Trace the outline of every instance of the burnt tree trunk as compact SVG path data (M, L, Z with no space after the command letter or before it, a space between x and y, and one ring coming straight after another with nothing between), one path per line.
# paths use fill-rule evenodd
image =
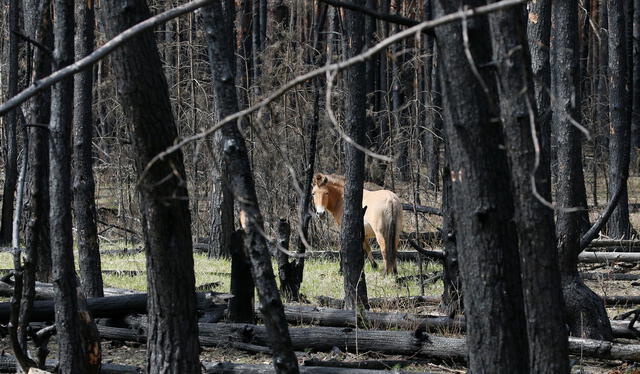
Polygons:
M36 269L36 279L49 283L51 275L51 261L49 211L49 133L45 128L38 126L29 128L28 177L28 195L25 209L28 217L25 226L25 267L33 265ZM26 35L47 47L53 48L52 23L49 0L23 0L23 21ZM26 117L27 124L49 124L51 100L50 89L45 91L31 99L28 105ZM32 56L32 69L30 81L34 82L50 73L52 61L50 56L40 48L34 48Z
M231 274L230 293L235 296L229 302L228 317L231 322L246 323L255 323L254 309L255 300L255 285L253 277L251 275L251 264L247 250L244 244L244 232L241 230L236 230L231 237Z
M190 213L182 152L178 150L152 165L148 165L152 158L173 144L178 136L169 98L167 85L153 33L149 31L137 36L112 54L111 59L119 98L125 114L133 128L133 138L136 151L136 167L138 175L142 178L139 184L142 222L147 263L149 331L147 343L147 373L187 373L200 371L196 301ZM101 16L107 38L112 38L123 30L149 17L150 13L145 2L132 2L125 0L114 0L101 3Z
M60 366L59 373L79 373L88 371L85 348L80 343L81 339L80 322L78 312L78 297L76 289L76 276L74 266L71 206L71 133L73 109L73 78L67 78L54 85L52 92L50 135L50 186L51 206L50 214L51 230L56 234L51 236L52 276L54 287L54 300L56 312L56 328ZM54 59L56 68L61 68L73 62L74 58L74 9L72 1L54 0L54 31L55 39Z
M620 1L607 1L608 9L608 66L609 88L609 177L610 181L609 198L611 199L621 182L627 184L624 175L628 175L631 138L631 130L628 113L630 102L630 84L627 80L627 58L625 18L624 4ZM627 188L624 187L619 201L608 222L608 235L615 239L629 238L631 234L631 227L629 219L628 198Z
M95 185L93 171L92 145L93 133L92 98L93 74L92 69L88 69L75 75L74 88L74 165L75 172L73 188L74 194L74 208L76 223L81 284L84 292L88 297L103 297L103 287L97 229L95 198ZM80 0L76 5L77 31L75 42L76 61L93 52L95 38L94 33L95 20L94 15L94 7Z
M345 154L345 174L344 211L340 235L342 264L344 275L345 309L356 309L363 306L368 309L368 302L366 284L364 273L364 256L362 248L363 239L362 234L362 198L364 179L364 153L345 140L344 144ZM366 86L365 65L361 62L345 72L345 86L347 90L345 129L347 135L357 144L364 145L366 126ZM365 47L364 33L364 18L356 12L346 11L346 43L350 46L349 55L355 55ZM353 3L362 6L366 4L366 0L358 0Z
M397 156L396 166L398 171L398 179L405 182L409 180L409 171L408 138L402 134L406 128L406 92L411 92L412 88L406 86L412 86L412 80L405 79L405 58L406 50L404 47L406 42L397 42L391 48L391 64L392 76L391 89L392 101L391 99L394 129L393 142L396 144L395 149ZM391 7L394 14L401 14L404 2L401 0L391 0ZM395 34L401 30L399 25L391 24L391 34Z
M5 170L3 190L2 209L0 217L0 244L5 245L11 242L14 205L16 186L18 176L17 161L17 111L20 109L14 109L9 112L5 118L4 131L6 142L5 148L6 152L5 157ZM18 37L15 33L19 31L19 0L11 0L9 3L9 13L8 17L9 25L8 77L7 96L9 98L15 95L18 90Z
M288 221L284 218L280 218L277 225L277 246L274 250L278 266L278 274L280 282L280 292L284 300L288 300L292 299L292 294L293 288L297 288L299 292L299 283L297 283L294 275L296 262L289 262L289 256L284 252L281 249L289 250L289 246L291 229Z
M552 127L553 135L557 139L558 181L556 188L556 196L558 208L556 234L562 285L566 311L566 320L570 328L571 335L598 339L609 340L612 336L611 329L602 300L581 281L577 269L577 261L580 250L579 245L581 235L579 211L568 209L582 206L579 196L580 183L584 185L582 172L581 141L579 131L572 122L577 114L577 91L579 87L578 66L578 17L577 0L552 2L552 26L551 65L559 68L551 70L551 94L555 99L553 108Z
M543 196L550 196L551 183L547 177L549 172L539 168L534 176L536 183L532 186L531 173L536 167L536 157L532 128L536 128L535 101L529 56L526 52L526 33L522 19L524 7L518 6L489 15L495 60L497 64L497 84L499 88L500 108L511 172L511 182L514 194L516 228L518 235L521 271L529 350L530 373L569 373L568 351L557 255L553 211L543 204L535 195L534 187Z
M632 110L632 121L631 125L632 131L632 147L637 161L638 157L638 152L640 152L640 0L633 0L633 28L632 42L633 47L631 51L626 52L631 55L633 65L629 67L632 71L633 81L628 83L632 85L633 97L631 106Z
M297 361L292 349L283 307L276 284L267 243L263 234L264 228L263 219L258 204L253 176L249 161L248 152L245 142L235 123L229 123L221 128L222 136L222 150L226 166L229 171L229 179L234 197L238 203L241 216L245 216L243 228L246 234L245 243L249 253L253 275L261 305L261 312L264 317L266 327L269 333L276 371L280 373L296 373L298 369ZM213 79L214 94L219 113L223 117L238 111L238 102L235 88L233 63L234 57L232 31L225 26L224 18L229 15L229 9L225 9L222 4L216 2L209 7L203 8L201 12L203 19Z
M465 30L458 22L436 28L441 73L449 79L443 81L446 117L444 128L449 146L452 189L453 194L458 255L467 323L467 347L469 355L469 369L473 372L527 372L529 368L526 330L516 230L513 223L514 211L507 158L504 150L502 130L495 118L499 118L498 108L490 100L498 95L488 63L492 60L487 17L477 17L467 22L470 54L479 70L478 77L473 73L465 53L462 34ZM436 17L457 11L460 4L437 0L434 7ZM462 5L473 6L480 5L481 1L463 1ZM496 319L505 323L495 324Z

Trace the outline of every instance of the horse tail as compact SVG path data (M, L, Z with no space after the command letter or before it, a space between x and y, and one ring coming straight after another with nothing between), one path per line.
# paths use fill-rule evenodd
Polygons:
M391 219L388 220L387 225L387 236L385 240L387 244L387 248L385 268L387 273L392 272L397 273L396 263L397 251L397 246L396 237L398 233L398 228L400 223L402 211L397 201L393 201L391 208Z

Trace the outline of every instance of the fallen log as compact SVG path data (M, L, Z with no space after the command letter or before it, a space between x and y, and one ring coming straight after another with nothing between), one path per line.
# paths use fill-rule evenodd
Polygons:
M358 313L357 318L353 311L340 309L322 308L310 306L298 305L285 305L285 313L287 321L291 324L308 324L322 326L345 327L353 327L357 326L370 329L393 329L439 331L460 332L464 330L464 321L460 319L452 319L448 317L444 317L422 316L414 314L402 313L384 313L365 311Z
M35 289L36 293L35 298L41 300L52 299L54 295L54 291L52 283L46 283L36 282ZM114 296L130 295L138 293L138 292L131 290L116 288L105 287L104 290L104 295L109 297ZM13 285L6 282L0 282L0 296L5 297L11 297L13 294Z
M462 362L466 360L466 346L464 338L455 338L424 334L419 330L413 332L398 331L365 330L349 328L323 327L299 328L289 328L293 349L299 351L305 350L328 352L337 347L346 352L374 352L430 358ZM199 339L202 346L233 346L233 342L239 342L268 348L270 341L265 327L247 324L201 323L199 327ZM603 359L640 361L640 344L625 344L569 337L569 352L574 355ZM138 329L108 328L98 326L102 337L109 338L104 329L118 330L118 338L124 340L135 339L139 341L144 338L145 324Z
M583 280L593 280L600 281L598 280L620 281L629 281L640 280L640 274L618 273L610 273L588 272L581 272L580 275Z
M385 298L369 298L369 303L372 308L385 308L396 309L410 307L415 307L429 305L437 305L441 302L441 298L438 296L403 296L405 297ZM327 296L317 296L316 299L320 306L324 306L337 309L342 309L344 305L343 300L329 297Z
M331 360L307 359L302 362L302 366L323 367L358 369L381 370L390 370L394 368L402 368L414 364L423 365L429 363L429 361L412 359L404 360L376 360L354 361L344 361L332 359Z
M579 256L579 262L584 263L598 263L621 262L640 262L640 252L582 252Z
M404 211L409 211L413 212L415 210L416 212L435 215L442 216L442 212L439 209L427 206L417 205L405 203L403 203L402 206Z
M100 371L101 374L124 374L143 373L142 369L134 366L102 363ZM17 371L15 357L5 353L0 356L0 373L16 373ZM45 368L48 371L53 372L59 363L55 360L47 360Z
M220 362L216 363L203 363L204 369L203 373L212 374L233 374L237 373L250 374L266 374L277 373L272 365L260 364L240 364L225 362ZM351 368L322 367L302 366L298 368L301 374L377 374L388 373L391 371L383 370L355 369ZM394 370L393 373L404 374L420 374L420 372L411 372ZM423 374L429 374L424 371Z
M607 296L603 297L606 306L615 306L632 305L636 305L640 304L640 296L631 296L622 295L618 296Z
M147 309L147 294L133 294L127 295L87 299L87 306L93 317L94 318L117 318L132 314L145 314ZM198 310L207 313L222 308L226 308L226 304L216 302L216 298L225 299L232 295L211 292L205 293L197 293ZM34 302L31 314L31 321L35 322L40 321L53 321L55 317L54 314L54 304L53 300L42 300ZM0 323L8 323L10 315L10 302L0 303Z
M640 251L640 240L607 240L601 239L592 241L589 245L584 251L620 251L635 252Z

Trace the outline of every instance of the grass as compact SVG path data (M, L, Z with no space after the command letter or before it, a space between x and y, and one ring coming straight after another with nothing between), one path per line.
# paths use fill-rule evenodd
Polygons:
M304 278L300 292L313 302L315 297L322 295L337 298L343 298L343 276L338 272L339 268L338 262L334 260L318 259L310 259L305 262ZM397 284L393 276L384 277L382 271L382 262L378 260L379 269L375 271L367 261L365 265L365 273L368 292L368 297L388 297L420 295L420 286L418 281L411 281L404 284ZM230 285L230 274L231 264L229 260L207 258L206 254L194 254L194 268L196 279L196 286L216 282L220 284L214 290L220 292L228 292ZM114 255L102 255L102 270L131 270L146 271L144 252L139 254L122 256ZM136 290L142 292L146 291L146 273L134 276L111 274L103 274L105 287L112 287ZM398 262L398 277L405 276L419 273L418 264L409 262ZM425 283L425 295L439 295L442 291L442 281L434 283ZM0 253L0 268L12 268L12 259L9 253ZM425 263L424 269L425 273L441 270L441 265L432 263ZM108 245L102 249L121 248L125 246ZM273 260L274 273L277 274L277 268Z

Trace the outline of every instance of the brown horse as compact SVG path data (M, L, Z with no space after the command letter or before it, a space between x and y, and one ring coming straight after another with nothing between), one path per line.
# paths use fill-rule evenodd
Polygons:
M385 275L392 271L397 274L396 261L396 256L402 224L402 205L399 197L391 191L386 190L372 191L364 189L362 206L367 208L364 215L364 224L365 236L363 244L363 248L374 268L377 267L367 239L375 237L380 247L385 265ZM344 208L344 177L318 173L314 176L312 194L316 212L321 216L328 210L333 216L337 224L341 225Z

